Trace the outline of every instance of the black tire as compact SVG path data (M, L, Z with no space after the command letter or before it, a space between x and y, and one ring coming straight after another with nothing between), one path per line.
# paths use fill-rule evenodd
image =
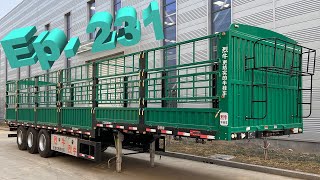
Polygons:
M27 149L29 153L33 154L38 153L38 131L33 128L29 128L27 132Z
M23 126L19 126L17 130L17 144L19 149L22 150L26 150L27 148L27 131Z
M39 131L38 138L38 151L41 157L46 158L50 157L52 156L54 151L51 150L51 136L47 130L42 129L42 130Z

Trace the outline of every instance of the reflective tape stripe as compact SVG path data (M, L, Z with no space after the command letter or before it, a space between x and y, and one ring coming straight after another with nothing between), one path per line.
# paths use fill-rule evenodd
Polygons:
M116 128L120 129L124 129L124 126L116 126Z
M164 134L172 134L172 131L166 130L161 130L161 133Z
M106 127L111 128L113 128L113 125L106 125Z
M85 157L85 155L81 153L78 154L80 155L78 156Z
M129 130L137 130L137 127L129 127Z
M86 135L90 135L92 133L88 132L85 132Z
M174 132L171 131L167 131L167 134L172 134Z
M98 124L95 126L99 127L103 127L103 124Z
M178 132L178 135L181 136L190 136L190 133L182 132Z
M93 156L80 153L78 155L82 157L83 157L94 160L96 158Z
M146 131L149 132L156 132L156 129L154 129L146 128Z
M209 135L200 135L200 138L203 139L215 139L215 136Z
M90 155L86 156L90 159L96 159L92 156Z

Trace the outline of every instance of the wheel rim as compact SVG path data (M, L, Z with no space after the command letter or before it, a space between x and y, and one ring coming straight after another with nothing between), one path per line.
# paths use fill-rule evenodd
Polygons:
M31 148L33 145L33 134L31 131L28 135L28 140L27 138L28 146L29 147Z
M44 151L45 149L46 143L46 139L44 134L41 134L40 138L39 139L39 147L41 151Z
M18 133L17 137L18 139L18 144L21 145L23 141L23 135L21 134L23 134L21 130L19 130Z

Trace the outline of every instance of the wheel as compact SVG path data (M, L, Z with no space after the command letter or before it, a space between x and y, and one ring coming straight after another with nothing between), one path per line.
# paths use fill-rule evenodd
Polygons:
M27 149L29 153L34 154L38 152L38 131L33 128L29 128L27 132Z
M19 149L22 150L26 150L27 148L27 131L23 126L19 126L17 130L17 144Z
M48 131L43 129L39 131L38 136L38 151L41 157L47 158L52 156L53 155L53 151L51 149L51 137Z

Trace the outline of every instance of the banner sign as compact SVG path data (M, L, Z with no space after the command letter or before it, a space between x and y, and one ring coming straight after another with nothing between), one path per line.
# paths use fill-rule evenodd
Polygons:
M56 28L51 31L45 31L36 36L35 35L37 31L36 26L31 26L13 30L0 41L1 43L11 68L17 68L25 66L30 66L36 64L39 60L42 70L49 70L53 65L56 60L58 60L63 50L67 59L75 56L80 46L80 41L78 37L74 37L68 40L63 30ZM124 46L133 46L140 42L141 38L141 24L137 17L137 11L132 7L124 7L118 10L115 21L109 12L98 12L93 15L86 29L86 33L93 33L97 31L96 37L92 47L92 52L95 53L103 51L115 49L117 43L118 43ZM152 23L156 40L160 40L164 39L163 27L162 25L159 7L157 2L152 1L147 8L142 11L143 24L145 27L151 25ZM111 31L112 22L115 26L122 27L117 31Z

